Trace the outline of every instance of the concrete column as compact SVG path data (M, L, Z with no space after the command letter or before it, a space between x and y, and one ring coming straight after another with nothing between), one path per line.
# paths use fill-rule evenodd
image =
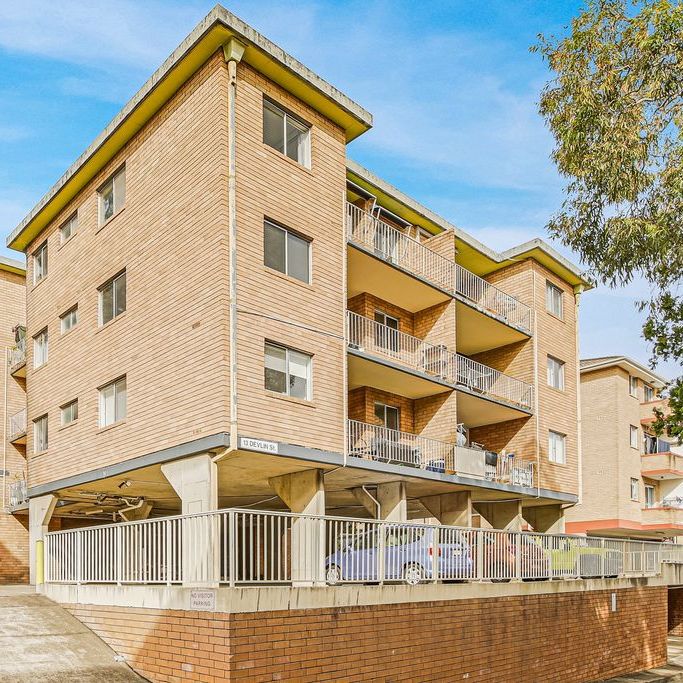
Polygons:
M504 501L498 502L475 503L474 506L477 512L495 529L511 531L521 531L523 522L521 501Z
M560 534L565 533L565 519L563 505L553 505L537 506L525 508L523 512L524 517L534 530L541 533L547 533Z
M185 518L181 525L182 553L182 568L183 586L217 586L220 572L220 524L218 516L214 515ZM163 474L181 499L183 515L211 512L218 508L217 466L208 454L202 454L163 464L161 468Z
M44 537L48 530L48 526L58 500L56 496L51 494L29 499L29 561L30 583L35 585L38 574L36 562L36 547L38 542L43 542ZM42 579L42 568L40 572Z
M429 496L420 499L421 504L443 525L454 526L471 527L472 523L472 512L471 491L460 491L451 493Z
M402 481L398 482L392 482L378 485L377 490L377 499L380 504L380 517L384 520L396 522L403 522L407 521L407 499L406 495L405 482Z
M293 519L291 527L291 547L288 553L291 563L291 574L293 585L298 586L325 585L325 521L307 517ZM325 495L323 471L319 469L311 469L269 478L269 484L291 511L299 514L321 516L325 514Z

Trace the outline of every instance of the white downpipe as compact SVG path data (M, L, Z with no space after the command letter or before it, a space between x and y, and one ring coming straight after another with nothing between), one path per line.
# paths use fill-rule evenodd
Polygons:
M533 340L534 383L534 406L535 428L536 456L536 483L537 493L536 498L541 498L540 489L541 470L540 463L540 425L539 402L540 387L539 382L538 335L538 319L536 307L534 304L532 308ZM534 301L535 305L537 279L536 269L532 269L532 288Z
M580 298L584 288L583 285L578 285L575 289L575 338L576 360L576 377L577 407L577 449L578 471L578 505L582 503L583 494L582 443L582 413L580 375L580 361L579 318L579 310Z
M238 446L238 394L237 373L238 369L237 348L238 331L237 326L237 220L236 197L236 104L237 64L241 59L244 52L244 46L232 38L223 48L228 67L228 188L229 230L229 265L230 299L229 332L230 344L229 353L230 375L230 450L236 450Z
M10 351L9 347L5 347L4 387L3 425L3 480L2 503L2 509L4 512L7 508L6 503L7 479L7 455L8 423L9 419L8 412L8 385L9 365Z

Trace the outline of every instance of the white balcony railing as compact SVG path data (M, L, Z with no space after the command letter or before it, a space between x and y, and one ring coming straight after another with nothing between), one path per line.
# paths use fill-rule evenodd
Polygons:
M464 447L419 435L370 424L355 420L347 420L348 455L351 457L413 467L429 471L456 474L472 478L530 488L534 487L534 470L533 463L510 454L496 454L480 448Z
M328 584L398 581L413 584L445 580L480 581L571 579L618 576L651 576L660 573L663 562L683 563L683 547L663 543L578 536L503 531L266 511L231 509L214 512L47 533L45 540L45 578L47 583L228 585L289 584L320 586Z
M9 436L10 440L16 439L26 434L27 424L27 411L26 408L23 409L9 418Z
M531 328L531 311L529 307L482 278L435 252L427 246L351 203L347 201L346 208L347 233L349 241L370 250L381 259L400 267L440 288L454 295L458 295L486 310L504 319L508 323L530 332Z
M14 368L22 365L26 363L26 341L22 339L22 341L10 349L8 362L10 368Z
M25 480L22 479L9 483L8 490L9 506L12 508L22 505L28 501L27 484Z
M438 472L455 471L455 445L414 434L391 429L354 420L348 420L348 447L350 456L393 464L399 464Z
M461 385L480 393L512 403L531 411L534 404L534 390L533 386L469 358L452 352L442 345L433 345L418 338L404 333L353 312L347 310L347 342L350 347L366 351L372 355L381 356L412 369L434 376L453 385Z

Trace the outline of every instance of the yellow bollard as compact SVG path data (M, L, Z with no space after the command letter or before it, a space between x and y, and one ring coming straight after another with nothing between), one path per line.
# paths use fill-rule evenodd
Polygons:
M36 552L35 556L36 568L36 586L44 584L45 571L44 570L44 541L39 539L36 543Z

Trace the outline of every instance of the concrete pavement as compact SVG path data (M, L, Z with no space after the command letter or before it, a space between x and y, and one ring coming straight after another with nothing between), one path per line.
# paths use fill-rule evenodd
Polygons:
M145 679L134 673L125 663L116 661L114 652L90 630L58 605L26 586L0 587L0 683L83 683L144 683Z

